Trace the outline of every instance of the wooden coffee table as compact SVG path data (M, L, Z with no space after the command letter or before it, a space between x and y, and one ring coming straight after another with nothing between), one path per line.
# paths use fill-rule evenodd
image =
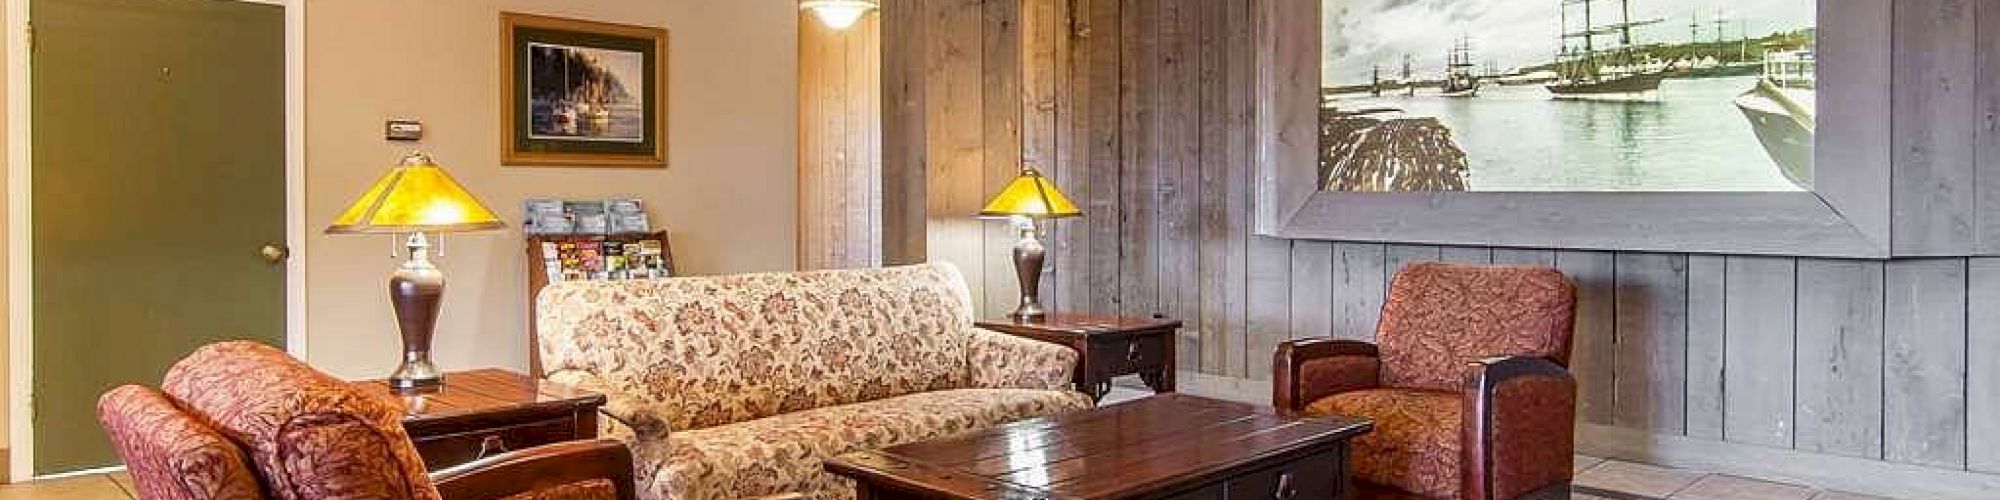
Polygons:
M1237 498L1314 499L1346 498L1352 490L1348 475L1349 440L1372 429L1369 421L1345 418L1308 418L1279 413L1276 409L1177 394L1165 394L1059 416L1030 420L950 438L843 455L826 463L829 471L855 480L861 500L920 499L1100 499L1123 498L1209 499Z

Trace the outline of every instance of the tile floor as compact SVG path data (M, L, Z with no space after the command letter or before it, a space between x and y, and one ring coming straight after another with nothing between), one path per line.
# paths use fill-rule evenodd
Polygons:
M1710 474L1578 455L1576 462L1578 473L1572 499L1581 500L1884 500L1879 497L1820 490L1804 486L1769 482L1718 474ZM135 498L129 477L122 472L0 486L0 500L125 500Z

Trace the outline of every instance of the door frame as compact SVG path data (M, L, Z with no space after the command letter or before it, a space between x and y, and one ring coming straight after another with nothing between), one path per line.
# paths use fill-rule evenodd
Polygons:
M33 479L32 379L33 375L32 258L32 100L29 47L29 0L4 0L5 79L4 86L7 155L5 159L6 247L6 336L7 448L5 481ZM303 360L307 352L306 318L306 245L304 148L305 144L305 0L231 0L280 6L285 10L286 216L286 242L291 254L286 264L286 350Z

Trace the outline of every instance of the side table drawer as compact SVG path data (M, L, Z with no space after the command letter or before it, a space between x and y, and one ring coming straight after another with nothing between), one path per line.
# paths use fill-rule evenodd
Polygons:
M429 470L433 470L461 464L496 454L547 444L580 439L576 432L577 424L573 418L560 418L468 432L413 438L414 443Z
M1230 479L1226 485L1228 499L1268 499L1281 500L1328 499L1339 498L1342 474L1341 454L1337 451L1329 451L1309 456Z
M1111 377L1161 369L1168 361L1169 350L1174 348L1169 343L1173 335L1134 335L1125 338L1106 341L1097 341L1092 344L1092 368L1100 376Z

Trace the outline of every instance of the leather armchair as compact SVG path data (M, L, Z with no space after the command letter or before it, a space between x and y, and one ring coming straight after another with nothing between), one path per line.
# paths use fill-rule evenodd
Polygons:
M1377 421L1375 431L1356 440L1355 471L1360 480L1432 498L1503 499L1566 491L1572 472L1576 382L1567 369L1574 320L1575 288L1561 273L1548 268L1420 263L1405 268L1394 277L1376 334L1377 343L1326 338L1296 340L1279 345L1274 361L1274 406L1291 411L1364 417Z
M434 472L427 471L400 423L401 403L320 373L273 348L249 342L230 342L205 346L176 365L168 374L164 393L132 384L111 390L99 399L98 418L127 465L142 498L172 500L368 498L436 500L634 500L632 453L616 440L577 441L525 449Z

